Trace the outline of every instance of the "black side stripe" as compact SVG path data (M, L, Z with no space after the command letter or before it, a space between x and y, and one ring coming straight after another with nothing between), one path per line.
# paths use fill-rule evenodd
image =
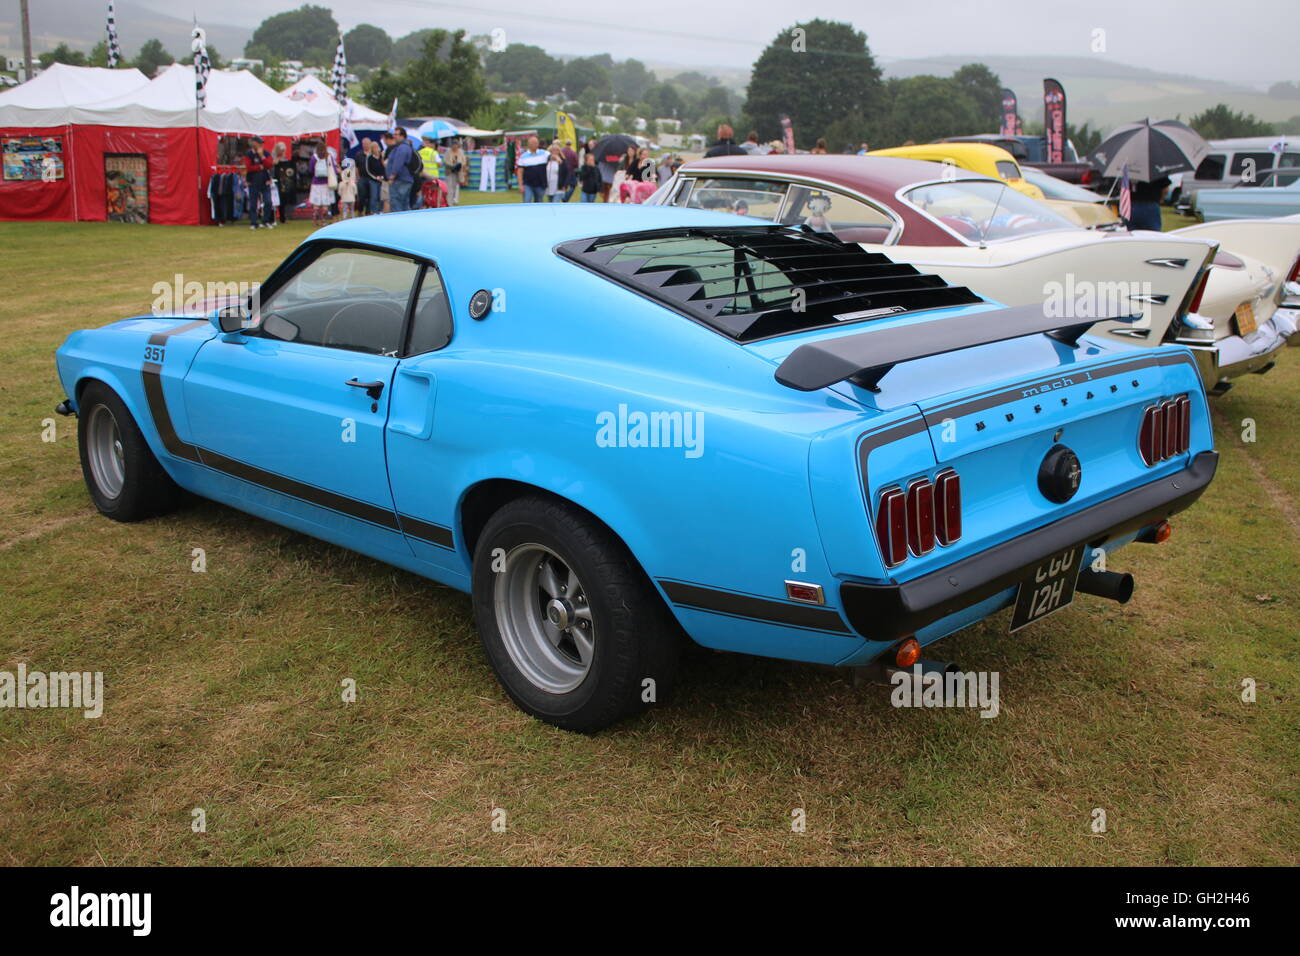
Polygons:
M200 464L233 477L301 501L449 549L455 549L452 529L408 516L399 516L393 510L343 495L250 465L208 449L185 442L177 434L165 400L160 363L145 361L142 370L142 378L147 405L165 449L175 457ZM207 324L203 319L155 333L148 340L150 345L163 345L170 336L186 332Z
M668 579L659 579L659 583L674 604L725 615L803 629L844 634L851 633L836 610L827 608L791 603L764 597Z

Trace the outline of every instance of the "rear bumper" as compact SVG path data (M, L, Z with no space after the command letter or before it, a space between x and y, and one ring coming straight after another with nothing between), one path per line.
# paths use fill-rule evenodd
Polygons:
M1192 350L1206 390L1212 389L1219 383L1251 372L1266 371L1281 350L1288 345L1300 345L1300 334L1296 334L1297 322L1300 318L1300 311L1290 306L1284 306L1277 309L1273 315L1248 337L1230 336L1215 341L1213 345L1179 342Z
M1159 522L1191 505L1211 482L1217 469L1218 452L1206 451L1196 455L1186 469L1134 489L946 567L900 584L885 585L845 582L839 587L843 614L857 634L874 641L893 641L1012 587L1044 559L1084 541L1094 547Z

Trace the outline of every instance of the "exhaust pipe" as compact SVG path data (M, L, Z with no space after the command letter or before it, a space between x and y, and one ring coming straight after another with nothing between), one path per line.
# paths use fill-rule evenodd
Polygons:
M902 673L911 679L915 674L915 668L920 667L923 676L930 674L936 674L941 677L949 673L959 673L960 669L956 663L921 659L909 667L904 668L891 663L878 662L860 670L866 671L870 680L875 683L889 685L893 684L895 675Z
M1131 574L1106 571L1095 571L1090 568L1085 568L1079 573L1076 589L1081 592L1116 601L1122 605L1131 599L1134 589L1134 579Z

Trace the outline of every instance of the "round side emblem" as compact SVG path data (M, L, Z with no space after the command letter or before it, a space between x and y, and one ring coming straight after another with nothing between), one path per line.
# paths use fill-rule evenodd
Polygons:
M1066 446L1057 444L1047 452L1040 467L1038 475L1038 486L1041 493L1049 500L1055 503L1063 503L1071 499L1077 492L1081 482L1081 465L1076 454Z
M492 294L487 290L481 289L474 293L469 302L469 313L471 317L476 320L481 320L491 311L492 305Z

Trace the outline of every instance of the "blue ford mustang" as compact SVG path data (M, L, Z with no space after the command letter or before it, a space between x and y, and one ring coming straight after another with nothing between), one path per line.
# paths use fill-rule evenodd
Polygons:
M1134 540L1155 543L1168 536L1167 518L1197 499L1216 467L1204 393L1190 352L1173 346L1134 353L1080 336L1096 317L1073 326L1034 307L1007 309L835 237L716 212L654 207L527 205L425 211L342 222L314 233L273 272L253 301L195 318L143 316L72 334L56 354L66 413L78 414L83 474L97 508L123 522L166 512L181 488L470 592L485 652L508 694L527 712L567 729L595 731L669 693L683 635L712 648L837 665L908 666L928 644L1010 605L1018 628L1069 604L1076 591L1127 601L1133 579L1104 569L1106 554Z

